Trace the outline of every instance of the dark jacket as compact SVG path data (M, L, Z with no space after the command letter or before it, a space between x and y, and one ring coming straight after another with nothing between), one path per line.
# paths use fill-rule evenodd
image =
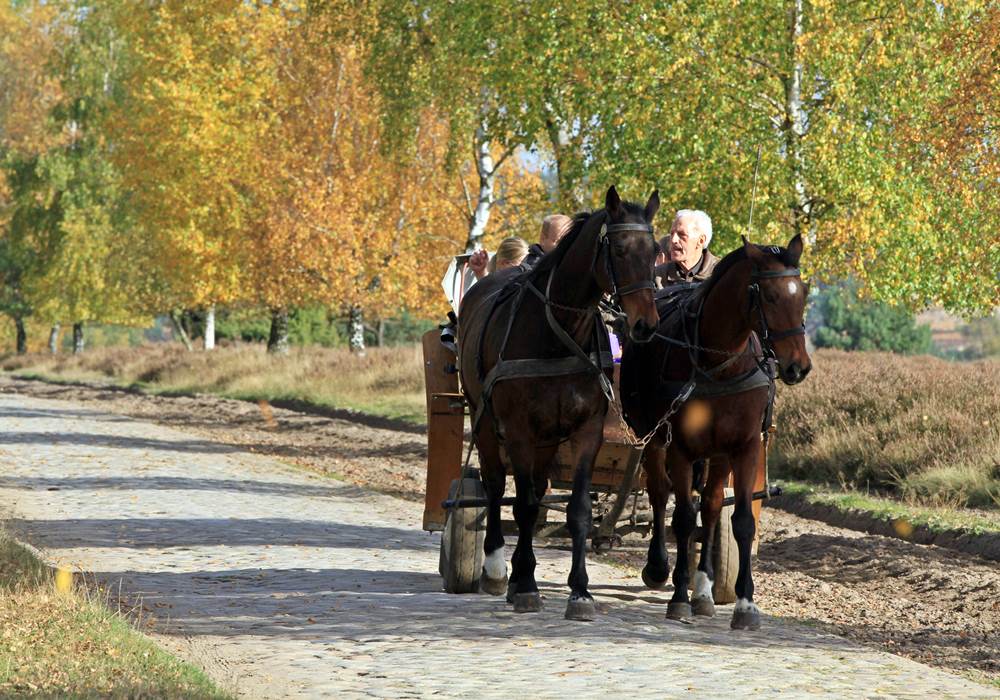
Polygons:
M678 264L673 261L654 267L654 275L658 289L675 284L682 283L701 282L709 277L719 260L706 249L703 252L701 260L691 270L683 271Z
M533 243L529 248L528 254L521 263L520 266L526 270L533 268L545 253L545 252L538 243Z

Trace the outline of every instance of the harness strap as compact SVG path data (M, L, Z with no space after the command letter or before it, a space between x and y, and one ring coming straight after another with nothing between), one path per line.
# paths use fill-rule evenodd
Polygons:
M550 275L546 287L546 291L544 295L529 281L526 287L531 291L542 301L544 305L546 318L551 329L562 343L568 349L578 358L588 363L591 371L596 374L601 385L602 391L609 402L614 402L614 392L612 383L603 370L605 367L599 359L597 363L591 363L589 356L562 327L554 317L549 300L549 294L553 275ZM592 310L588 315L595 315Z

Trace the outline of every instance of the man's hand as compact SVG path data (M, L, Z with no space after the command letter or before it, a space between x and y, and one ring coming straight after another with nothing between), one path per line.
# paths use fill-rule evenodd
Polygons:
M481 279L487 275L486 267L488 263L489 257L486 250L481 249L473 252L468 261L468 265L475 275L477 279Z

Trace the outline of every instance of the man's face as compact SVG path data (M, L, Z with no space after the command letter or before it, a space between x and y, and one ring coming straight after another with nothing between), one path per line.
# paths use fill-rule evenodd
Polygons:
M671 228L669 254L670 260L679 264L685 269L691 269L701 257L705 239L695 222L689 217L682 217L674 222Z

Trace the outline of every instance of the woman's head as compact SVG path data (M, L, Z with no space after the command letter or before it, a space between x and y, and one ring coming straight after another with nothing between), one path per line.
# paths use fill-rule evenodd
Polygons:
M514 236L505 239L500 243L495 254L488 265L489 271L492 272L518 266L524 259L527 256L529 248L527 243L520 237Z

